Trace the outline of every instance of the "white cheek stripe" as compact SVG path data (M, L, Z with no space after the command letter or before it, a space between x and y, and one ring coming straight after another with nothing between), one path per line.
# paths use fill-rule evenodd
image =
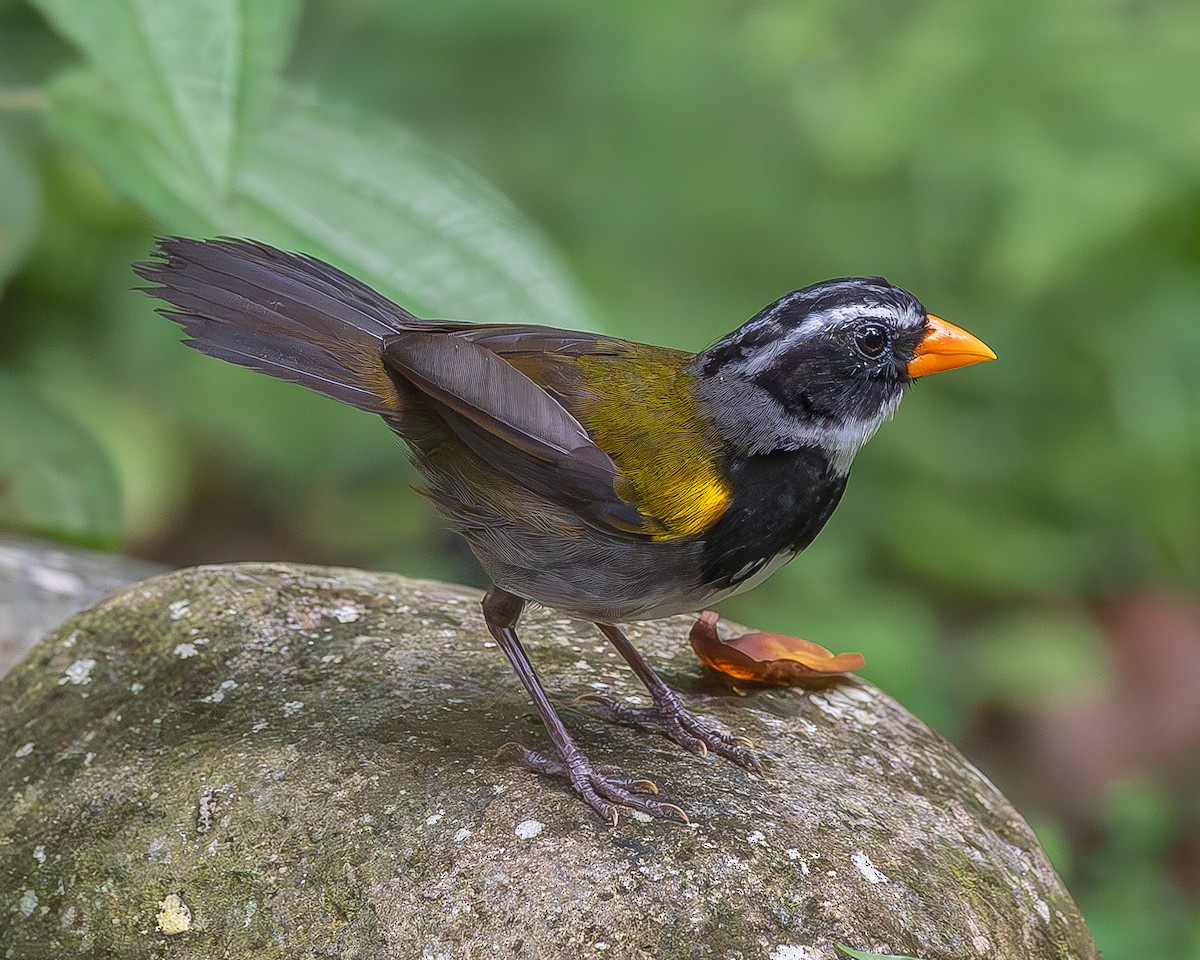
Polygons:
M814 314L773 342L730 364L727 370L735 376L752 376L773 366L779 357L791 350L799 342L806 339L818 339L829 331L845 325L854 319L867 318L893 322L896 318L895 309L885 304L859 304L831 309ZM910 311L906 311L901 320L902 326L924 322L924 317L917 317ZM773 317L763 323L777 321Z

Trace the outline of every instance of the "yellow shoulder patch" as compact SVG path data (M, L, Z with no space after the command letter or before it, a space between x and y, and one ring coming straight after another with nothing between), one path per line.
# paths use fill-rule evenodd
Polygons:
M683 368L690 356L677 351L638 345L636 355L598 354L578 358L586 388L573 398L572 410L600 448L607 452L632 487L630 499L642 514L654 521L656 541L695 537L716 522L729 505L733 493L721 477L722 443L713 426L695 413L693 384Z

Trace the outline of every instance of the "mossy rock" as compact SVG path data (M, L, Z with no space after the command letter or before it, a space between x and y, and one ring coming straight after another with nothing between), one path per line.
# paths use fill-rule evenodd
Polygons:
M987 780L942 739L873 687L854 679L814 691L771 689L740 694L700 666L686 645L687 618L632 628L631 637L696 706L757 741L771 760L765 777L683 752L667 741L565 709L564 717L601 767L648 775L694 819L691 826L628 817L608 828L558 780L537 775L495 751L508 740L545 745L539 721L482 624L476 594L451 586L354 571L274 565L240 565L184 570L141 583L65 622L0 684L0 957L345 958L751 958L835 960L837 945L935 960L1099 957L1081 918L1025 822ZM590 626L533 611L521 635L558 702L598 689L619 697L640 693L633 676Z

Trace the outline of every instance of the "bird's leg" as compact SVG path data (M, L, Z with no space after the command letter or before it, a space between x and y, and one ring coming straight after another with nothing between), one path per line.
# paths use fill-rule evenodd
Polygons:
M679 807L646 796L658 792L656 785L650 780L610 778L598 773L562 723L517 636L515 628L525 604L523 599L498 587L492 587L482 601L483 616L488 629L508 658L514 670L534 703L552 742L555 755L551 756L533 751L519 744L513 744L526 764L540 772L567 776L577 793L603 818L616 825L620 805L658 817L688 821L686 814Z
M611 624L595 623L600 630L622 655L653 697L654 705L648 708L635 707L593 694L586 694L576 699L575 703L585 702L593 705L597 712L614 721L659 733L694 753L705 757L710 750L745 768L758 772L762 771L761 761L747 738L724 734L713 727L708 719L694 715L685 707L679 695L658 676L619 628Z

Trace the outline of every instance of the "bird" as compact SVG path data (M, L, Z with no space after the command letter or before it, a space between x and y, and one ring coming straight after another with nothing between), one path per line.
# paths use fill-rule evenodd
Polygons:
M622 809L687 822L685 810L661 798L653 780L606 774L596 767L561 720L517 634L520 616L531 602L596 625L644 684L653 703L643 708L590 695L580 699L607 719L657 732L700 756L712 752L752 771L763 770L749 739L723 732L709 719L693 712L633 646L619 624L695 611L758 585L809 545L831 516L844 491L853 459L919 377L996 358L981 340L931 313L910 293L880 277L833 278L787 293L697 353L549 326L421 318L321 259L249 240L162 238L149 258L132 266L164 316L182 326L189 348L297 384L379 416L404 441L427 496L447 525L463 537L492 583L482 599L483 620L533 702L549 736L551 751L513 744L528 767L563 778L598 815L615 825Z

